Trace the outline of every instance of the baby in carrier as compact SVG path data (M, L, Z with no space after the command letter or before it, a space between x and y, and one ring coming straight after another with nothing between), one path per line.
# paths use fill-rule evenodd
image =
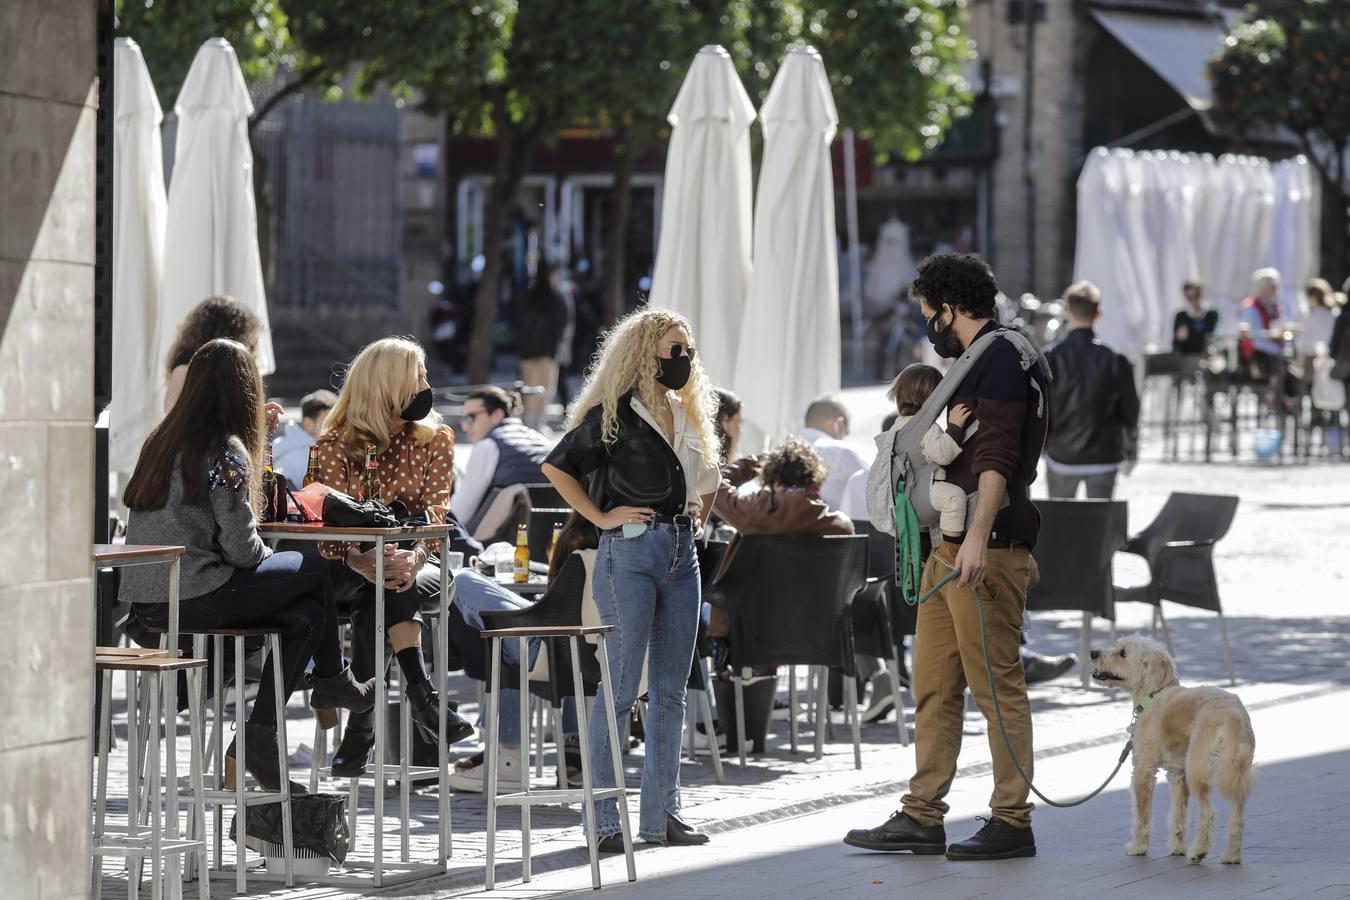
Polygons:
M963 442L978 428L978 421L972 421L970 408L960 403L948 412L946 428L935 422L921 440L921 451L927 461L939 466L948 466L961 454ZM923 404L937 387L943 376L938 369L928 365L912 364L900 372L887 394L896 405L898 414L897 427L901 427L920 411ZM944 469L936 469L929 491L931 505L940 513L940 527L944 535L960 539L966 528L967 496L964 490L946 481Z

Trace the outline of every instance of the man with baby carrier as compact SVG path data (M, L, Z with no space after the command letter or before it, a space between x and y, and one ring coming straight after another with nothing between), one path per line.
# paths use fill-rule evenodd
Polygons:
M994 320L997 285L989 266L977 255L944 253L929 257L919 267L910 291L927 320L927 335L941 357L958 360L915 417L878 438L878 458L869 480L869 514L877 527L896 534L902 557L898 575L904 584L906 529L901 510L909 510L910 521L933 530L934 549L923 564L918 596L929 591L956 568L962 573L919 606L913 675L917 767L899 811L880 827L849 831L844 843L870 850L941 854L957 861L1035 856L1028 788L1000 736L986 670L976 588L984 599L990 664L1007 735L1027 778L1033 777L1031 714L1019 649L1027 592L1038 576L1032 555L1040 517L1028 494L1047 433L1049 370L1038 350L1023 335L1001 328ZM955 776L963 726L964 692L968 685L987 721L995 783L988 822L970 839L948 846L943 822L949 806L943 801ZM961 408L960 452L939 470L920 453L920 441L942 412ZM966 493L964 531L955 530L950 512L941 521L928 496L935 476Z

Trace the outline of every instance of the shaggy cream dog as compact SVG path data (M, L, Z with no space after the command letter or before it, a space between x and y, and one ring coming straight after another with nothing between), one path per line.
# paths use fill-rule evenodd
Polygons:
M1216 788L1231 804L1227 845L1221 861L1232 865L1241 862L1245 804L1253 783L1252 764L1255 738L1247 711L1238 696L1214 687L1185 688L1180 686L1175 663L1160 644L1145 637L1122 637L1111 650L1091 650L1094 680L1129 690L1137 715L1133 728L1133 789L1135 804L1133 840L1125 847L1128 855L1145 855L1148 849L1152 799L1158 768L1165 768L1172 795L1168 845L1171 855L1184 855L1197 864L1210 852L1216 818L1211 793ZM1184 849L1188 797L1194 794L1198 807L1197 831L1189 849Z

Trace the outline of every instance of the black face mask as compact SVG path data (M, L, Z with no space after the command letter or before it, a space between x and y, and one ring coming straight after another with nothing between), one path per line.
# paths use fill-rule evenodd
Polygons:
M431 413L433 406L433 392L429 387L416 394L400 415L403 420L412 422L424 419Z
M963 350L958 338L954 332L954 313L952 322L942 331L938 331L936 327L937 318L942 314L940 310L928 319L926 329L928 338L941 358L952 359L959 357Z
M672 390L679 390L687 384L691 374L691 357L683 355L670 358L658 357L658 372L655 379L662 385Z

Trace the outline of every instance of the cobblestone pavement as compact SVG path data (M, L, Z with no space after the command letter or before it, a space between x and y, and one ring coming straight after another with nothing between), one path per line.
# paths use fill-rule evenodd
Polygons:
M974 896L1013 885L1045 896L1086 897L1114 890L1160 896L1244 896L1266 886L1264 897L1350 895L1350 869L1344 862L1350 827L1341 812L1350 798L1344 709L1350 687L1350 612L1343 606L1350 569L1350 466L1178 465L1146 460L1118 491L1130 504L1131 531L1145 526L1173 490L1234 492L1243 498L1232 532L1217 548L1216 559L1241 696L1255 714L1261 775L1248 825L1248 862L1242 868L1186 867L1164 857L1130 861L1119 853L1128 817L1124 777L1103 798L1073 812L1042 811L1037 820L1041 857L987 874L966 865L943 870L939 863L905 866L891 858L851 853L836 842L843 829L886 817L912 771L912 749L898 747L894 720L863 727L863 769L854 770L847 728L837 723L822 760L788 752L785 722L770 736L767 752L744 769L728 760L726 786L716 785L705 756L681 770L686 817L714 834L715 845L703 854L680 850L644 851L638 856L639 885L620 889L662 896L819 896L923 885L935 896ZM1130 713L1122 695L1078 686L1076 673L1032 690L1039 775L1052 795L1072 796L1110 771ZM533 813L534 886L519 886L519 817L510 810L499 815L499 895L526 898L590 885L577 811L541 807ZM379 893L410 898L445 897L482 891L485 816L481 796L456 794L453 803L454 856L446 876ZM1187 684L1223 682L1223 657L1214 615L1168 605L1168 619L1183 679ZM989 753L982 716L970 711L953 802L952 835L963 835L988 796ZM1077 613L1035 615L1032 644L1043 653L1076 652L1080 620ZM435 796L430 791L414 794L412 858L431 859L436 841ZM371 896L369 887L273 889L257 884L261 895L291 898ZM369 861L371 791L361 792L361 819L352 858ZM290 709L291 748L312 742L312 720L302 716L297 700ZM397 852L397 790L385 795L386 849ZM1121 634L1149 628L1148 610L1125 606L1119 612ZM104 896L125 897L126 876L111 859L105 863ZM1141 563L1119 557L1116 581L1127 584L1146 576ZM110 796L124 796L123 758L115 755ZM637 787L641 749L627 757L627 782ZM616 887L622 880L622 863L605 862L605 883ZM231 896L233 880L213 882L213 896ZM457 681L459 699L474 697L467 682ZM1092 877L1070 884L1063 872L1080 872ZM1098 644L1107 638L1106 622L1097 622ZM180 760L186 761L186 740L180 728Z

